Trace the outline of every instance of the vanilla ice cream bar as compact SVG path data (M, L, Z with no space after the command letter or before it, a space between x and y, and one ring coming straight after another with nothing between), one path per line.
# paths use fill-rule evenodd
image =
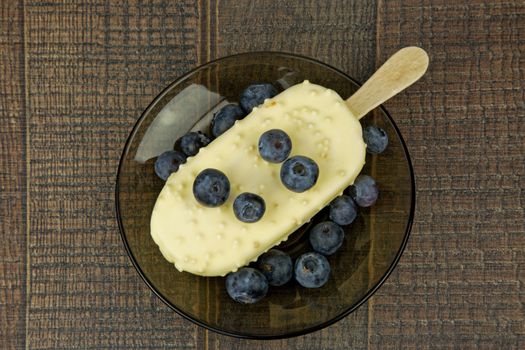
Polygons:
M332 90L305 81L286 90L253 110L250 114L192 157L169 177L156 202L151 219L151 235L166 259L174 264L178 270L204 276L222 276L257 259L260 255L281 242L351 185L365 163L365 145L359 120L354 116L340 96ZM301 193L291 192L280 181L280 168L282 164L269 163L261 158L258 151L258 140L263 133L271 129L283 129L292 140L292 150L290 156L301 155L312 159L319 165L319 176L316 184L310 189ZM212 208L199 205L191 190L195 178L203 169L217 168L229 178L231 188L228 200L221 207ZM246 223L239 221L234 214L232 207L234 199L243 192L251 192L259 195L265 200L266 208L264 215L257 223Z

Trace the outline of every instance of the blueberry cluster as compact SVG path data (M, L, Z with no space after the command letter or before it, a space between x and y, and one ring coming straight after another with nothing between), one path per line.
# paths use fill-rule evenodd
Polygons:
M286 188L294 192L303 192L314 186L317 181L319 174L319 169L314 160L304 156L296 156L289 158L292 148L292 143L290 137L283 130L275 129L264 132L261 136L258 145L259 153L263 159L271 163L280 163L284 161L281 167L280 176L282 182Z
M217 207L225 203L229 196L230 192L230 183L226 175L217 169L206 169L198 174L193 184L193 194L197 201L204 206L211 207ZM233 211L235 215L241 222L252 223L259 221L264 214L266 208L264 199L258 195L253 193L245 192L237 196L233 203Z
M194 156L214 138L218 137L234 125L236 121L245 117L256 106L277 94L276 88L269 84L255 84L245 88L240 97L240 106L236 104L227 104L214 114L210 127L211 137L200 131L185 133L174 145L179 145L179 149L168 150L157 157L154 168L158 177L166 182L170 175L178 170L181 164L186 162L187 157ZM217 207L225 203L230 194L230 184L226 175L217 169L206 169L197 175L193 185L193 193L197 201L204 206ZM265 201L259 196L252 193L242 193L234 200L233 207L234 214L240 221L251 223L260 220L265 211ZM288 149L288 156L291 145L288 137L288 145L283 144L283 150Z
M229 104L221 108L213 117L211 124L211 134L216 138L233 126L236 121L242 119L253 110L254 107L262 104L265 100L274 97L278 92L272 84L262 83L264 84L256 84L248 86L240 95L240 105L236 104Z
M350 225L356 218L358 207L370 207L377 201L379 192L376 181L369 175L359 175L347 190L348 195L344 194L335 198L329 205L329 220L318 223L309 231L309 241L313 251L302 254L293 263L291 257L279 249L272 249L259 257L256 268L244 267L228 275L226 281L226 291L232 299L240 303L247 304L256 303L266 296L270 286L282 286L294 278L297 283L306 288L320 288L328 282L331 272L331 268L327 256L331 255L341 248L345 236L345 232L342 226ZM309 162L307 157L296 156L288 159L281 168L281 179L287 188L294 190L311 187L311 177L307 176L303 179L297 180L298 175L318 173L318 169L311 171L318 165ZM280 130L270 130L261 136L259 147L261 156L269 162L276 162L284 160L290 154L291 146L288 136ZM380 141L384 146L376 147L379 141L374 139L366 138L367 142L375 146L367 146L374 150L374 154L383 152L386 147L384 140ZM376 133L382 137L383 133Z
M236 121L242 119L252 111L253 107L263 103L265 99L271 98L277 94L277 91L273 85L264 83L251 85L244 90L240 96L240 106L236 104L228 104L222 107L218 112L214 114L210 127L211 137L200 131L195 131L189 132L182 136L175 144L180 146L178 151L175 149L167 151L158 156L154 166L157 176L165 181L172 173L177 171L180 165L186 162L187 157L194 156L198 153L199 149L207 145L211 142L212 138L216 138L233 126Z
M373 178L366 175L360 175L349 189L350 195L342 195L334 199L329 206L329 220L318 223L309 231L309 241L313 251L302 254L293 262L289 255L278 249L272 249L260 256L255 267L242 267L238 271L228 274L226 281L226 290L230 297L239 303L248 304L256 303L266 296L270 286L281 286L289 282L292 278L304 288L320 288L328 282L331 272L330 264L327 257L335 253L341 248L345 236L345 232L342 226L350 225L356 219L358 206L366 207L374 204L378 197L378 187Z

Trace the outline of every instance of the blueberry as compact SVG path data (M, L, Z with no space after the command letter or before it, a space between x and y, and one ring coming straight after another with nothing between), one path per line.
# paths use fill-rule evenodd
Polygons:
M329 208L330 208L329 216L332 221L339 225L348 225L352 223L355 219L357 215L357 207L353 199L346 195L341 195L333 200L330 204Z
M246 115L244 111L236 104L228 104L221 108L213 117L211 124L211 134L215 137L219 136L234 125L235 121L241 119Z
M158 177L165 181L167 180L171 173L176 172L181 164L186 163L186 156L180 152L172 150L173 151L167 151L158 156L155 162L155 171Z
M245 192L236 197L233 204L233 210L235 215L240 221L248 223L252 223L257 221L261 219L264 214L265 210L265 203L263 199L259 196L255 194Z
M240 104L246 113L250 113L253 108L263 103L265 99L274 97L277 93L277 91L273 85L266 83L261 84L256 84L248 86L240 95Z
M329 221L325 221L317 224L311 230L309 235L309 239L312 246L315 251L321 254L326 255L330 255L336 252L342 245L344 237L344 231L340 226L333 222Z
M183 152L188 156L193 156L197 154L200 148L205 146L210 143L210 139L202 132L198 131L199 132L189 132L182 136L180 142L180 146Z
M253 268L243 267L237 271L229 274L226 278L226 289L230 297L237 302L244 304L250 304L255 303L262 299L267 294L268 288L268 282L265 276L259 271Z
M193 184L193 193L198 202L205 206L212 207L216 207L222 205L228 198L230 191L230 184L228 179L225 174L218 170L214 169L206 169L198 174Z
M259 139L258 147L261 157L265 160L272 163L279 163L284 161L289 155L291 151L292 145L290 137L283 131L278 129L273 129L267 131L263 133Z
M377 154L381 153L385 150L388 145L388 136L384 130L378 127L374 126L367 126L363 131L363 137L364 141L367 145L367 151L372 154Z
M269 285L274 286L280 286L285 284L292 278L293 272L293 267L292 260L289 255L277 249L272 249L259 257L258 262L258 267L268 280Z
M315 252L310 252L302 255L296 260L294 270L295 274L295 278L300 285L307 288L317 288L323 286L328 281L330 273L330 266L326 257Z
M304 156L294 156L284 162L281 168L280 174L281 180L287 189L296 192L303 192L314 186L317 181L319 174L319 169L314 160Z
M359 175L354 182L354 184L349 188L349 192L351 196L357 204L361 207L369 207L373 205L376 201L378 197L379 191L378 187L374 179L367 175Z

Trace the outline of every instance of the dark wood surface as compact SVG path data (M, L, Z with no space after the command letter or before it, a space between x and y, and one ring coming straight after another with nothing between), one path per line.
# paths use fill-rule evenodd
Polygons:
M525 3L521 1L384 1L233 1L229 0L171 1L104 0L31 2L27 0L0 1L0 349L151 349L155 348L202 349L412 349L441 348L525 349ZM125 139L141 112L164 86L192 67L218 57L250 50L280 50L312 56L339 68L363 82L391 53L408 44L426 48L432 60L429 71L423 80L386 104L406 139L413 160L417 182L417 212L409 244L395 272L369 302L337 324L308 336L276 341L247 341L217 335L198 327L176 315L157 299L140 279L123 249L115 220L113 192L117 164Z

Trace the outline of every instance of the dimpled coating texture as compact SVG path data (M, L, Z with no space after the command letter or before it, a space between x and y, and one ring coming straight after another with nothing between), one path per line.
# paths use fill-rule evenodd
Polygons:
M157 199L151 218L151 235L166 259L174 264L178 270L204 276L223 276L245 265L284 240L295 230L309 220L354 181L365 162L365 145L363 141L361 125L338 94L331 90L305 81L286 90L253 110L250 114L204 148L195 157L189 157L176 173L171 174ZM290 156L301 155L314 159L319 167L319 177L314 187L302 193L295 193L285 188L279 177L281 164L274 164L263 160L258 153L258 140L263 133L271 129L282 129L291 137L293 147ZM192 185L196 175L206 168L214 168L221 171L228 177L231 187L229 199L221 206L216 208L204 207L197 202L192 193ZM232 207L234 199L244 191L260 195L266 201L266 213L257 223L243 223L235 217Z

